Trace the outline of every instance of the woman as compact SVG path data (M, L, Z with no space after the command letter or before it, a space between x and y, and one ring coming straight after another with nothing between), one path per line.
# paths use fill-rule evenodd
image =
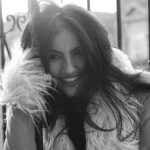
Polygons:
M4 150L35 150L39 149L50 150L71 150L75 149L80 150L117 150L144 150L150 146L149 141L149 131L147 130L149 125L149 101L150 77L149 73L134 70L126 55L120 51L111 47L106 30L103 27L91 13L79 7L71 5L65 6L61 8L51 2L43 1L39 5L33 1L31 17L22 37L22 47L24 51L18 58L14 57L5 68L2 77L2 86L1 103L8 105L7 123L6 138L4 146Z

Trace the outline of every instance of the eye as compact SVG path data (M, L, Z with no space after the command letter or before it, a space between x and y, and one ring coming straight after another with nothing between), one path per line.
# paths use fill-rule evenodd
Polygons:
M60 59L62 57L58 54L53 54L55 53L51 54L53 53L49 54L49 59L52 60Z
M40 55L35 55L30 58L32 59L41 58L38 56Z
M83 49L82 48L78 48L74 50L73 54L78 56L83 55Z

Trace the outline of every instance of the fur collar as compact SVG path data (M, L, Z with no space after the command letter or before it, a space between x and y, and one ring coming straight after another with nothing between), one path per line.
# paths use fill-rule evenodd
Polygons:
M132 142L129 140L127 140L123 142L119 141L117 137L117 133L116 130L115 130L108 132L99 131L95 130L85 123L86 140L87 144L86 149L89 150L96 150L94 149L101 150L117 150L115 149L122 150L138 150L138 139L133 140ZM44 141L44 150L74 150L74 148L70 140L66 134L61 135L57 138L55 142L54 141L56 137L59 132L64 126L64 122L62 118L59 118L56 123L55 127L54 128L51 133L48 129L43 129ZM113 128L115 125L114 117L113 116L111 111L110 113L110 109L104 104L103 103L101 108L98 108L94 106L89 106L89 111L96 111L96 115L95 113L92 117L93 120L98 126L107 128ZM128 132L133 130L132 125L131 127L130 121L127 117L126 114L122 114L124 119L123 124L123 133L125 136ZM97 95L95 98L98 102L101 97ZM135 99L132 99L132 101L135 101ZM133 110L136 110L134 108L133 106ZM137 113L135 112L134 112L135 114Z
M1 86L0 97L0 104L5 105L9 105L17 107L30 115L32 118L37 117L45 120L44 112L46 108L45 105L45 101L41 93L46 93L46 88L51 86L51 76L45 74L35 66L38 60L27 60L26 58L30 50L22 53L20 49L20 55L15 56L8 62L6 64L3 71L1 71L0 82ZM86 139L87 137L87 150L93 150L97 149L106 150L114 150L118 149L131 150L137 150L137 141L127 142L129 141L121 142L117 139L116 131L115 130L111 132L104 132L94 131L87 134ZM55 137L60 130L63 126L63 120L59 119L57 122L55 127L52 133L48 133L45 129L43 132L44 133L45 145L45 150L54 149L52 150L57 150L57 149L61 150L65 149L66 150L72 150L74 149L68 137L64 135L58 138L55 145L52 149L52 144L54 141ZM133 68L131 63L126 55L122 51L113 48L112 55L113 60L113 64L121 69L125 72L133 74L138 72ZM106 105L103 104L103 107L100 109L94 108L97 109L97 113L93 117L94 122L101 126L110 127L114 126L114 119ZM130 121L122 111L124 118L124 134L132 129L129 122ZM136 109L134 103L138 104L137 99L130 99L133 103L132 105L127 104L129 108L133 113L136 117ZM142 73L141 78L144 83L147 78L150 82L150 77L149 73L146 73L146 78L144 73ZM91 131L91 128L85 123L85 128L86 132ZM97 102L102 96L97 95L93 97ZM92 111L94 106L90 106L88 111Z

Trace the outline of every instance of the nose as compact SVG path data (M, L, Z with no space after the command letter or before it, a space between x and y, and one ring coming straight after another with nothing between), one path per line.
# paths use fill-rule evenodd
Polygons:
M75 73L77 69L76 64L72 57L71 56L67 56L64 58L63 67L63 72L66 74L74 74Z

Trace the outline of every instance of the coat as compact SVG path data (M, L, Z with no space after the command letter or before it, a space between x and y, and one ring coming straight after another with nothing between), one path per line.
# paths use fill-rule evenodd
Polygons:
M15 56L8 62L6 64L1 74L1 85L0 100L0 104L9 106L8 107L6 120L8 120L12 113L14 108L16 108L29 115L31 119L35 124L34 118L45 119L45 100L41 93L42 92L47 93L46 88L51 86L51 74L45 74L39 69L37 69L36 65L39 60L30 60L26 59L29 51L21 52L20 55ZM89 150L138 150L139 138L135 138L135 139L131 141L127 140L120 142L117 137L117 131L115 130L108 132L93 130L89 125L85 123L84 126L86 134L86 149ZM44 150L75 150L70 140L67 135L60 135L54 143L54 140L59 131L64 127L64 120L60 117L57 121L54 129L50 132L47 128L43 130L43 140ZM144 82L150 81L150 77L149 73L134 69L129 59L124 53L117 49L113 48L112 55L112 63L123 71L130 74L134 74L141 71L141 81ZM91 105L88 108L89 112L97 112L93 114L92 119L97 125L102 127L111 128L115 126L115 119L112 114L112 113L106 104L102 103L101 108ZM142 107L142 103L138 101L137 97L131 97L129 102L124 102L128 109L138 120L140 118L137 114L137 106ZM123 120L123 135L126 135L128 132L133 130L131 123L129 119L124 112L122 112ZM100 102L101 97L100 93L93 96L93 101ZM7 126L9 126L10 121L7 121ZM120 94L123 100L125 98ZM7 133L6 135L6 141L7 139ZM8 140L7 142L8 146L9 144Z

